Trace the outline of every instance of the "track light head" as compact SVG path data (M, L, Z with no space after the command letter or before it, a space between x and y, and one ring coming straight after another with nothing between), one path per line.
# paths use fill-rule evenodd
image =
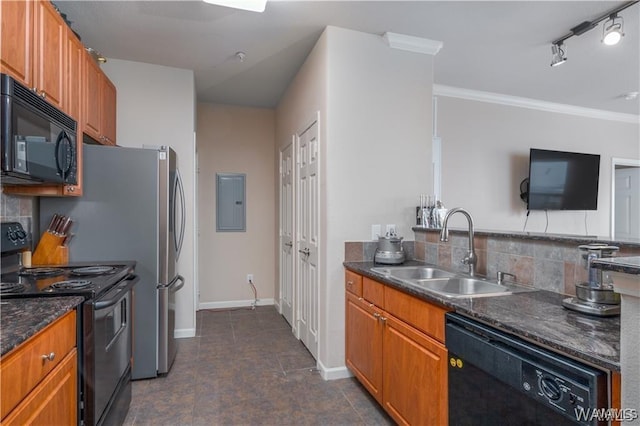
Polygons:
M613 13L609 18L603 25L603 33L602 42L607 45L614 45L618 43L624 35L623 28L623 19L616 14L618 13Z
M553 67L564 63L567 59L565 55L564 46L561 42L557 44L552 44L551 48L552 54L551 66Z

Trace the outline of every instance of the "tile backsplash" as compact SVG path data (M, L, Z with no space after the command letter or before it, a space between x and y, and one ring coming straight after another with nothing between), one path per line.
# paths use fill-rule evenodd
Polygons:
M35 210L36 197L30 196L20 196L5 194L3 191L0 195L0 218L2 222L20 222L27 232L32 233L33 229L33 214Z
M563 294L575 295L575 283L587 281L587 272L576 242L564 242L560 239L552 240L533 240L508 236L490 235L476 235L474 239L474 248L478 257L477 274L495 279L497 272L502 271L516 275L519 284ZM468 273L468 266L460 263L468 250L468 236L462 233L450 233L449 242L440 242L438 232L415 232L415 241L405 241L404 245L408 259L413 259L437 265L452 270L464 273ZM373 241L345 243L345 261L372 261L377 242ZM622 246L617 256L640 256L640 247L628 247Z

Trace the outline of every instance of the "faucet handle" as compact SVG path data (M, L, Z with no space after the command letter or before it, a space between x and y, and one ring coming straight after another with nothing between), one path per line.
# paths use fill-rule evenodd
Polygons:
M497 280L498 284L502 284L504 281L504 277L507 276L511 277L513 282L515 282L517 278L516 275L509 273L501 271L498 271L497 274Z

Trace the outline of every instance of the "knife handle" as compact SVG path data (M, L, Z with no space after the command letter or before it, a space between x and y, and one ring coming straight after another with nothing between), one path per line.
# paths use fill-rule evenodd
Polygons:
M55 230L55 226L57 223L59 217L57 213L54 213L51 220L49 225L47 229L48 232L54 232Z
M63 223L60 228L60 235L65 236L69 233L68 232L70 229L73 222L71 218L70 217L66 217Z

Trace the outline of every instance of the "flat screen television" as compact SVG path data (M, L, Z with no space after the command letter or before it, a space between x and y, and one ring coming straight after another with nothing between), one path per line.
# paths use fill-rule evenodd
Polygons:
M597 210L597 202L599 177L600 155L536 149L530 149L530 159L528 193L528 210Z

